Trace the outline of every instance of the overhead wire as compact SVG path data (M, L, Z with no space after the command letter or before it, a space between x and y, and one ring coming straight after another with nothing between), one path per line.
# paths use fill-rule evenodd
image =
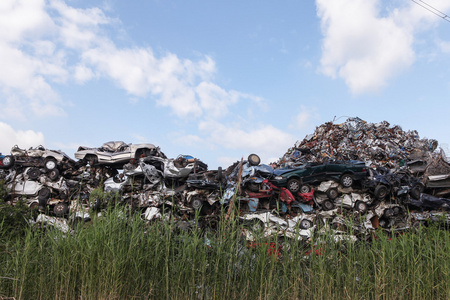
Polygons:
M421 0L410 0L413 2L427 10L450 23L450 17L446 14L440 11L434 7L427 3Z

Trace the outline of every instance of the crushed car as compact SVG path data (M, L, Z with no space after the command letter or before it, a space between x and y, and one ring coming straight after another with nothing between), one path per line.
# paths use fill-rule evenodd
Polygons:
M274 171L275 177L271 180L276 186L283 187L287 187L291 192L295 193L299 192L306 193L312 189L309 184L319 182L331 179L335 180L345 187L351 187L355 182L364 179L370 174L364 162L360 161L348 161L332 160L322 163L311 163L301 164L293 168L292 167L277 169Z
M16 145L11 148L11 155L14 157L6 161L12 166L12 162L16 165L23 167L29 167L44 168L48 172L56 169L60 166L64 169L71 167L75 167L75 161L62 151L58 150L50 150L41 145L34 148L24 149L18 148L20 147ZM5 158L3 158L3 165L5 165Z
M103 144L100 148L96 148L80 146L75 154L75 158L89 164L89 165L94 166L98 164L103 165L113 165L119 167L121 167L132 159L138 159L142 157L151 156L166 158L165 154L159 148L152 144L127 144L122 141L112 141Z

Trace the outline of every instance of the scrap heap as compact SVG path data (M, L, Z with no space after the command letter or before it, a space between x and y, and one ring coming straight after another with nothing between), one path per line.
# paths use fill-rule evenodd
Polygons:
M396 125L391 127L387 121L376 123L368 123L356 117L354 118L349 118L343 123L339 124L335 124L328 122L317 127L314 133L305 137L303 141L297 141L295 145L287 151L277 164L279 166L301 162L322 162L329 159L352 160L357 160L364 161L372 167L384 166L392 169L406 165L415 165L420 164L424 167L422 173L425 169L425 166L435 159L435 151L438 145L437 141L433 139L420 139L417 131L415 130L404 132L400 126Z
M197 226L195 217L198 213L209 227L217 223L222 206L227 210L226 219L235 208L240 220L247 228L245 233L248 239L253 239L252 229L264 228L264 235L277 235L308 240L314 232L333 229L336 234L345 235L350 231L357 234L348 238L365 238L378 227L394 232L437 219L450 221L445 212L450 209L450 178L450 165L443 151L437 151L438 143L435 139L420 139L416 130L404 132L399 125L392 126L386 121L373 124L357 118L350 118L340 124L328 122L317 127L314 133L297 142L278 161L269 166L260 163L260 158L253 154L225 169L209 170L207 164L189 154L169 159L153 144L127 144L123 142L108 142L98 148L80 147L75 154L76 162L60 151L50 150L42 146L26 150L13 146L10 155L0 155L0 178L10 191L6 201L14 206L20 199L40 212L36 223L59 224L68 231L68 221L88 221L91 214L101 214L110 203L129 205L147 221L168 217L187 226Z

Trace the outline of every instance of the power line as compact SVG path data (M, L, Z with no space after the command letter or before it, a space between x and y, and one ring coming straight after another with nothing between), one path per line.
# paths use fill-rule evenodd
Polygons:
M425 2L421 0L410 0L413 2L427 10L441 18L449 22L450 22L450 17L446 14L442 12Z

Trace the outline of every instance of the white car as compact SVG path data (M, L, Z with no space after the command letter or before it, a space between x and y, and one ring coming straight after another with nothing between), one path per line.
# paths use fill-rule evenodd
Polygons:
M122 166L127 163L132 159L138 159L147 156L155 156L165 158L167 157L161 152L159 148L152 144L127 144L121 141L112 141L103 144L100 148L93 148L80 146L75 154L76 159L87 161L92 166L97 164L104 165L120 165Z
M29 148L28 150L19 148L16 144L11 150L12 157L14 157L12 161L19 165L30 167L44 167L48 172L57 168L58 164L64 163L71 164L75 164L75 161L62 151L58 150L50 150L41 145L35 148Z

